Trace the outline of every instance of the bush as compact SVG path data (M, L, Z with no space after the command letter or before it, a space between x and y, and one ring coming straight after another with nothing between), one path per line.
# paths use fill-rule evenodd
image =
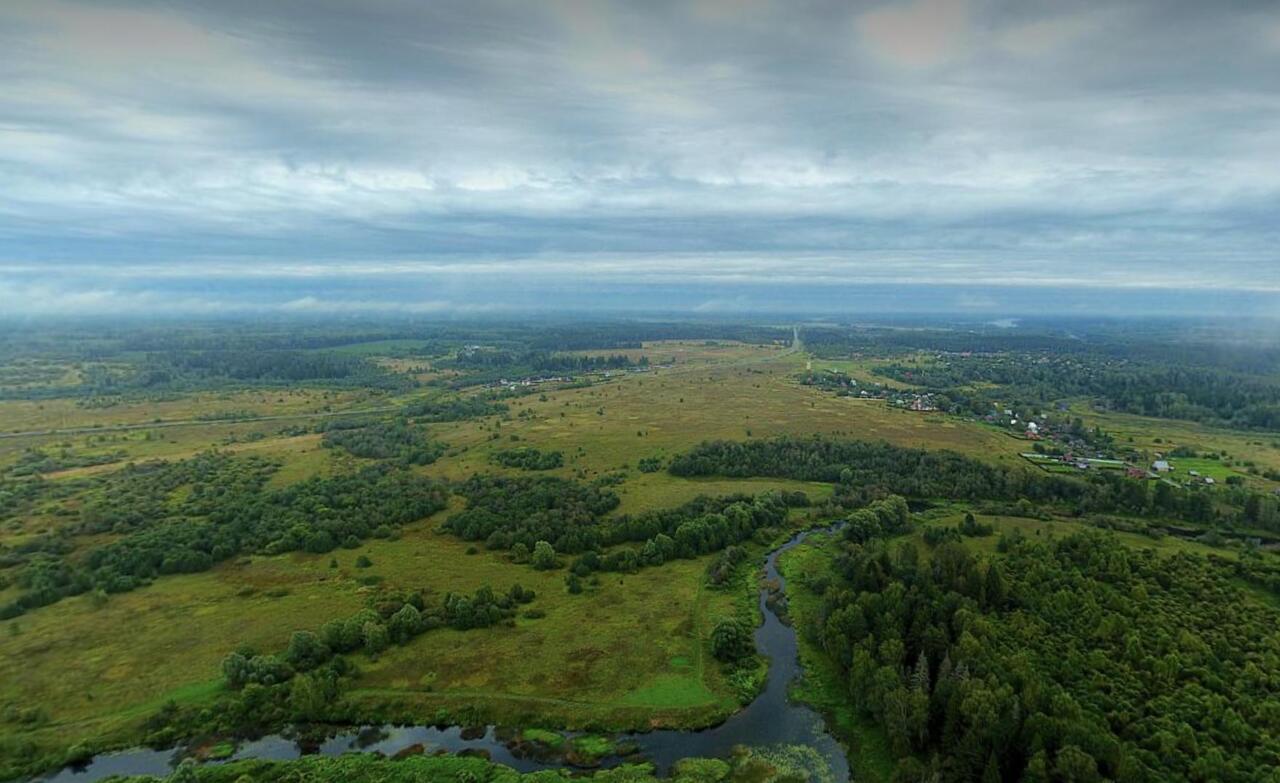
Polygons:
M656 472L662 469L662 459L655 457L647 457L639 460L637 466L642 473L651 473Z
M532 447L519 447L496 452L492 456L492 460L496 463L505 467L516 468L527 470L548 470L561 467L563 463L563 454L559 451L552 451L544 452Z
M727 618L719 620L712 631L711 639L713 655L720 661L734 663L755 653L754 641L750 631L745 624L734 618Z
M531 562L534 568L538 570L548 570L556 568L558 564L556 553L551 544L545 541L537 541L532 553Z

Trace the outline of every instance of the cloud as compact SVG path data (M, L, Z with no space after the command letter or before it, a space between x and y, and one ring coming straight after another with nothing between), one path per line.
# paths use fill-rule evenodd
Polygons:
M1115 22L1118 14L1112 9L1088 11L1071 15L1052 16L1011 26L1003 30L998 37L999 44L1011 52L1024 58L1032 58L1058 54L1067 47L1077 46L1084 37L1101 32L1109 22Z
M973 310L986 311L995 310L1000 307L1000 302L994 297L989 294L975 293L970 293L966 292L958 295L955 299L955 308L962 310Z
M110 288L84 287L75 288L49 284L27 284L13 283L0 279L0 302L4 302L3 315L7 317L38 316L72 317L86 315L119 314L216 314L236 309L226 303L193 296L174 296L171 292L157 291L133 291Z
M742 295L729 298L715 298L706 300L694 306L691 311L698 313L740 313L747 312L753 309L753 302L749 297Z
M965 0L913 0L912 2L891 4L859 16L856 25L864 43L875 53L892 64L915 69L932 68L951 62L964 52L968 37L968 7Z
M245 314L380 314L442 316L447 315L481 315L501 313L512 309L509 304L479 301L422 300L404 297L404 291L379 289L369 298L334 297L326 298L310 295L289 299L280 299L280 291L269 292L266 298L250 299L204 296L178 293L172 288L150 282L148 288L81 286L13 283L0 279L0 301L7 303L2 315L6 317L52 316L65 317L112 315L178 315L215 316Z
M288 313L385 313L408 314L476 314L500 312L509 308L501 304L477 302L457 303L444 300L422 301L399 301L383 299L348 299L328 300L310 296L286 301L273 309Z
M467 289L427 294L423 301L488 301L479 278L517 299L530 280L549 280L592 301L592 285L796 285L877 281L1112 286L1127 289L1273 289L1279 282L1280 198L1280 72L1274 11L1264 4L1082 3L1067 9L993 0L791 4L768 0L704 0L687 6L617 2L488 3L307 0L196 2L13 0L0 13L0 263L29 284L62 284L74 270L117 298L181 284L194 307L240 301L267 277L287 290L274 300L372 303L380 297L307 287L326 278L379 281L427 279ZM163 298L102 300L127 307L168 307Z

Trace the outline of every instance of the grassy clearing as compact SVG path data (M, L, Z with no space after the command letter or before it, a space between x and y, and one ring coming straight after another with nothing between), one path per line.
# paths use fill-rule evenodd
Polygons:
M1016 463L1019 442L981 425L888 407L882 401L842 398L797 383L793 374L805 361L801 355L774 351L729 364L666 369L618 377L611 382L587 388L562 390L513 400L510 421L460 422L441 426L436 432L452 446L456 456L432 466L430 472L456 478L487 469L490 452L511 447L513 434L525 445L564 451L567 465L559 473L593 478L613 470L633 468L641 458L656 457L665 460L705 439L739 439L791 435L826 434L887 441L899 445L929 448L946 448L1001 462Z
M468 591L487 583L503 589L517 582L539 594L532 607L545 615L536 619L518 618L515 627L463 632L442 630L426 634L405 647L392 649L367 665L355 697L377 702L389 699L427 709L466 706L498 720L535 708L552 710L562 725L646 725L652 721L676 725L700 719L682 713L691 709L698 715L725 714L737 704L715 666L704 666L706 616L728 613L734 595L702 589L702 576L708 559L677 561L629 575L601 574L599 585L578 596L566 593L563 570L542 572L509 563L503 554L487 552L466 555L468 545L424 527L412 530L400 542L379 542L365 548L375 565L368 571L403 586L423 586L422 577L430 573L431 583Z
M50 721L31 735L36 740L66 746L88 738L117 736L170 698L183 702L210 696L218 686L220 659L240 641L273 650L282 647L292 629L318 627L324 620L357 610L363 604L357 584L325 569L325 563L282 558L255 558L245 565L228 564L201 574L165 577L148 588L113 596L99 609L87 596L67 600L9 621L0 637L0 704L41 705Z
M705 665L707 619L734 612L735 595L701 588L707 560L679 561L631 575L603 574L599 586L575 597L564 590L564 570L542 572L510 563L499 553L466 554L468 544L435 531L438 518L409 527L398 541L372 541L357 551L250 558L200 574L166 577L147 588L113 597L99 609L86 597L70 599L9 622L0 635L0 704L43 704L50 720L30 737L63 746L92 738L121 737L135 723L169 699L192 701L210 697L217 689L221 657L242 641L265 650L281 650L292 630L317 628L325 621L361 609L369 590L356 579L376 574L387 585L424 589L432 596L490 585L503 590L517 582L539 593L532 607L546 614L541 619L518 618L515 626L464 632L440 629L372 660L356 656L365 673L351 697L373 708L389 704L427 718L442 708L517 723L536 716L558 725L628 727L705 724L731 712L738 702L716 666ZM358 571L352 566L360 553L372 559L373 567Z
M828 359L814 358L805 364L815 372L822 372L830 370L843 373L865 386L879 384L887 388L897 389L908 388L907 384L879 373L879 368L884 362L868 359Z
M1218 482L1225 482L1229 477L1237 476L1246 481L1252 480L1246 469L1238 466L1229 465L1227 461L1202 458L1185 458L1174 457L1167 459L1174 471L1172 478L1181 481L1194 480L1193 472L1201 478L1209 477Z

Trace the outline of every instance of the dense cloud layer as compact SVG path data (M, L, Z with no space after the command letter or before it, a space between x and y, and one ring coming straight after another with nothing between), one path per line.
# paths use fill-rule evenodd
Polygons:
M629 291L627 303L669 305L673 286L689 291L683 300L766 307L779 286L796 292L919 283L977 290L1014 287L1243 291L1266 312L1280 286L1280 15L1274 3L991 3L944 0L872 3L701 0L697 2L445 2L309 0L191 2L11 0L0 5L0 295L10 311L266 308L443 310L525 306L522 291L543 291L532 304L595 304L594 291Z

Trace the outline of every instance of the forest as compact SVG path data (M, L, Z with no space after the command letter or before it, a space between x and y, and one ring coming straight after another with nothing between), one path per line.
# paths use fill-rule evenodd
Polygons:
M827 572L809 576L809 588L822 595L821 610L801 630L836 662L845 679L849 704L884 727L897 761L898 779L1061 781L1253 781L1269 779L1280 765L1280 683L1272 676L1280 650L1275 605L1245 594L1228 563L1191 555L1162 557L1149 550L1135 550L1099 533L1075 534L1049 541L1002 537L995 556L978 556L961 541L945 539L922 550L898 528L851 525Z
M1219 369L1161 365L1143 365L1095 357L1051 356L1028 354L1003 354L995 356L956 357L923 366L890 364L880 370L886 377L942 392L955 404L980 414L991 410L993 399L1014 399L1042 405L1070 397L1090 397L1104 408L1148 416L1188 420L1244 429L1280 430L1280 385L1257 377L1228 372ZM976 393L984 384L996 384L999 389Z
M1055 402L1084 397L1103 409L1259 431L1280 429L1280 351L1271 346L1248 349L1208 341L1144 339L1107 325L1083 329L1014 332L1000 329L972 330L807 330L805 345L819 357L839 359L856 355L877 357L876 372L886 378L939 394L943 408L982 415L990 412L995 402L1023 409L1041 409Z
M418 387L419 382L376 363L363 352L347 352L352 347L387 343L389 356L430 358L443 367L454 366L468 371L456 384L463 387L485 383L504 373L509 375L558 374L627 368L633 364L625 355L586 356L565 353L569 351L637 349L651 340L737 340L754 344L789 344L791 329L751 325L662 322L626 324L574 321L546 324L531 330L526 324L487 322L460 325L387 323L360 327L297 322L275 328L230 321L157 326L144 323L108 326L68 322L55 329L34 329L22 324L9 324L0 351L0 400L82 398L124 395L131 397L252 386L282 388L301 383L336 388L368 388L401 393ZM64 365L77 368L69 382ZM635 363L647 367L647 355Z
M1028 510L1039 504L1054 504L1076 515L1115 513L1184 520L1209 525L1247 525L1280 532L1280 504L1275 496L1247 490L1220 492L1176 487L1164 482L1149 483L1129 480L1113 473L1095 472L1082 477L1070 477L997 466L950 451L906 448L885 443L818 438L798 439L785 437L767 440L705 442L673 459L667 470L678 476L780 477L838 483L837 496L865 501L885 492L923 499L1009 501L1002 508Z
M437 460L446 448L441 443L431 440L425 428L411 424L402 419L387 422L350 426L341 421L330 422L323 426L324 434L322 442L326 448L341 448L354 456L372 459L393 460L400 465L427 465Z

